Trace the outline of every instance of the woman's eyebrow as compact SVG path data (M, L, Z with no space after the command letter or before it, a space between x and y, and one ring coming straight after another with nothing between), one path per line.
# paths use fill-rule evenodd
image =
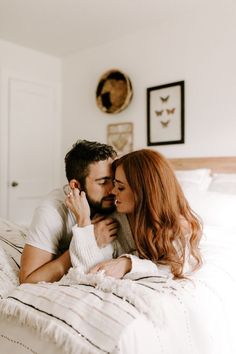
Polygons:
M115 183L116 182L124 185L125 183L117 179L114 179Z

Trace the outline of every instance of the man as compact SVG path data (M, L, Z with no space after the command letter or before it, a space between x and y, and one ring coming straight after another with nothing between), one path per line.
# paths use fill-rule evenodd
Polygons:
M111 192L113 188L113 180L111 168L111 163L116 157L116 151L110 146L103 144L82 140L74 144L71 150L66 154L65 159L66 176L71 190L78 188L86 192L91 214L90 214L94 227L94 235L98 246L104 253L104 259L106 258L107 249L117 236L123 232L130 234L130 230L127 220L121 216L115 215L119 222L119 224L113 217L107 216L115 210L114 196ZM72 227L76 224L76 220L73 214L65 205L65 195L63 191L59 189L51 192L36 210L32 222L21 259L21 265L19 278L21 283L35 283L41 281L53 282L58 280L68 271L71 266L71 262L68 249L72 236ZM121 236L121 244L117 243L113 252L114 256L120 254L119 249L125 252L129 252L134 246L125 241L125 237ZM123 228L118 230L120 222Z

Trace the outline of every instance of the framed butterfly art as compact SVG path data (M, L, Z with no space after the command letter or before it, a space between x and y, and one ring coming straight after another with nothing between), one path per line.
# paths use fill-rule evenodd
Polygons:
M153 87L147 88L147 146L157 145L178 144L184 143L184 81L180 81L176 82Z

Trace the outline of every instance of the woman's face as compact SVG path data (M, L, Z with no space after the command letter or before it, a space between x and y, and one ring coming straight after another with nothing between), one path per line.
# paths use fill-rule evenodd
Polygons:
M134 210L134 195L128 183L122 166L120 166L122 165L118 166L115 172L114 188L113 188L112 192L116 197L116 202L115 202L117 209L118 212L128 214L132 213Z

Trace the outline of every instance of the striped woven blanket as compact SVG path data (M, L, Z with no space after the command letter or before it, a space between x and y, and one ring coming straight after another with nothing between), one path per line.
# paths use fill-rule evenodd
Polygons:
M140 316L144 316L153 323L160 347L156 349L157 354L187 353L210 354L222 353L224 345L224 353L228 353L225 334L222 330L222 325L227 319L223 310L223 304L219 294L202 280L193 282L189 281L177 282L171 279L154 275L137 275L132 279L115 280L102 274L87 276L72 269L62 281L55 283L24 284L17 287L9 293L7 297L0 301L0 313L3 317L13 319L25 326L29 326L53 342L66 353L95 353L118 353L118 344L124 330ZM215 326L220 319L221 323L218 330ZM203 321L206 312L208 314L207 321Z
M73 269L59 282L55 283L23 284L17 287L4 299L0 303L0 313L7 318L14 318L20 323L31 327L54 342L67 353L115 353L117 344L124 329L141 315L145 316L156 326L164 325L164 318L159 294L164 293L173 298L180 313L183 313L182 305L177 296L177 285L170 279L152 275L136 275L135 279L117 280L113 278L106 277L102 274L87 276Z
M76 269L71 269L68 274L56 283L18 284L18 260L22 247L22 231L14 232L10 224L5 224L0 232L2 246L0 250L0 318L12 320L20 325L32 328L36 332L54 343L65 353L74 353L93 354L108 353L117 354L119 350L119 341L126 329L139 318L145 317L154 327L158 346L155 350L155 354L171 354L175 353L188 354L231 354L235 353L230 344L234 338L234 325L236 316L235 297L236 291L234 270L235 266L234 247L222 246L222 236L217 242L215 230L212 235L211 242L207 241L203 247L205 263L201 270L192 276L191 280L175 281L170 277L161 276L157 274L135 274L130 278L119 280L105 276L102 272L95 275L83 275Z

